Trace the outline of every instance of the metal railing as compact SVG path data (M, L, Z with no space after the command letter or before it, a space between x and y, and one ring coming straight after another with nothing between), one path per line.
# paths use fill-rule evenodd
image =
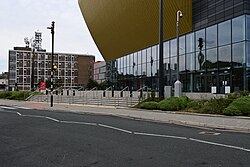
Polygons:
M93 97L92 95L93 98L96 97L97 91L97 87L92 88L91 90L88 90L90 91L85 93L87 94L83 94L83 98L85 99L85 103L84 102L83 100L84 105L85 104L87 104L88 102L88 95L91 93L93 93Z

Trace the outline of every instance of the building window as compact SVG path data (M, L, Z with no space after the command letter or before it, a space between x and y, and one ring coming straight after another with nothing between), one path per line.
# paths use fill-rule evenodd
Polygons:
M206 47L207 49L212 48L217 46L217 25L210 27L206 29L206 42L205 40Z
M218 40L219 46L226 45L226 44L230 44L231 42L231 20L224 22L218 25Z
M238 17L232 20L232 40L233 42L237 42L245 40L245 16L242 16Z
M243 66L245 54L245 42L243 42L239 43L233 44L232 51L233 49L232 56L232 65L235 66Z
M218 51L219 51L218 54L219 52L218 58L219 68L223 68L230 67L231 65L231 45L227 45L227 46L220 47Z
M194 52L194 33L191 33L187 35L186 38L186 47L187 53L191 53Z
M208 69L212 70L217 68L217 48L213 49L211 49L207 50L206 55L207 56L206 65L207 69L210 70Z

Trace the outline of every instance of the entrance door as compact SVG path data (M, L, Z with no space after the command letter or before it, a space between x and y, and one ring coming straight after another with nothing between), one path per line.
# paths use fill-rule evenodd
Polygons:
M195 74L194 85L194 91L197 92L205 92L205 77L203 73L199 73L201 74Z
M219 93L223 94L227 93L225 92L225 88L229 89L227 88L229 88L231 92L230 81L230 75L227 73L221 73L223 74L219 74Z

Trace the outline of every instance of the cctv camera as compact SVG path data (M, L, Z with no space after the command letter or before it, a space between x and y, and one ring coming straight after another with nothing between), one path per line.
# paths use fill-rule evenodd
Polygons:
M182 12L181 11L179 15L181 19L183 16Z

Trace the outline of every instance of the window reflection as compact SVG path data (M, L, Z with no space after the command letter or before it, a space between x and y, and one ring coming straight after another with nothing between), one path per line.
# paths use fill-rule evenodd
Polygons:
M247 56L246 54L247 62L247 67L250 67L250 42L247 42ZM250 73L249 72L249 74L250 74ZM250 76L249 75L249 77L250 77Z
M231 43L231 20L224 22L218 25L218 38L219 46L224 45Z
M187 35L186 38L186 45L187 49L186 47L187 53L195 52L194 51L194 33L191 33Z
M208 49L206 53L207 59L205 63L206 66L208 70L211 69L209 70L217 68L217 49Z
M220 68L230 67L231 61L231 45L227 45L229 46L224 46L219 48L219 53L218 57L219 61L218 60L219 65L219 69Z
M217 25L210 27L206 29L206 42L205 42L207 49L214 47L218 46L217 45Z
M147 59L147 50L145 49L143 50L142 51L142 64L145 63L146 63Z
M180 71L185 71L185 56L183 55L179 57L179 71L182 72Z
M164 58L168 58L169 56L169 42L164 42Z
M180 37L179 42L179 55L185 54L185 36L181 36L183 37Z
M194 53L189 53L191 54L187 54L186 57L186 67L187 71L191 71L195 70L195 57Z
M174 39L170 41L171 54L171 58L172 57L177 55L176 51L177 53L176 39Z
M152 56L151 51L151 47L147 49L147 62L150 62L152 57L150 56Z
M247 15L247 30L246 28L247 34L247 40L250 40L250 15Z
M196 42L196 51L200 51L199 47L198 46L198 42L199 38L202 38L204 42L205 40L205 29L203 29L201 30L196 32L196 36L195 40L196 38L195 44ZM204 50L205 48L206 47L201 48Z
M242 66L244 62L245 52L245 44L244 42L240 42L242 43L233 44L232 51L233 49L232 56L232 65L235 66Z
M237 42L242 41L245 39L245 16L241 16L232 20L232 38L233 42Z

